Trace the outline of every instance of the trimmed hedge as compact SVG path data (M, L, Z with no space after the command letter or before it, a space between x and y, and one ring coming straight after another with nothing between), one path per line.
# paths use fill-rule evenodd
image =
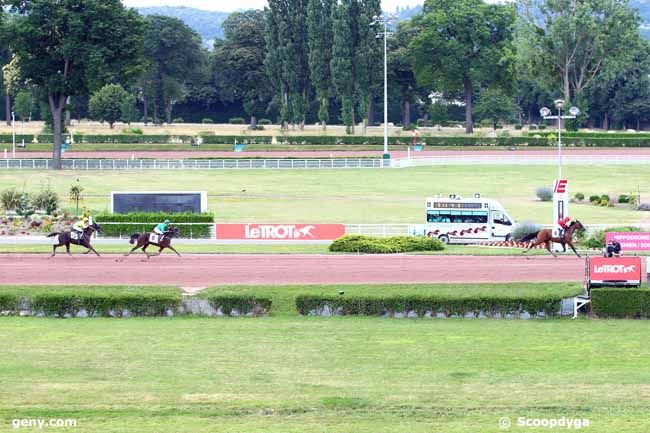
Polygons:
M380 254L398 253L416 251L440 251L444 250L444 245L440 240L436 239L419 236L400 236L384 238L359 235L345 235L330 244L329 250L333 252L346 252Z
M591 305L593 313L601 317L626 318L650 318L650 290L647 288L593 288L591 291Z
M371 316L392 315L396 313L402 313L407 314L413 312L419 317L430 315L434 317L440 312L447 316L469 316L478 317L481 313L486 316L505 316L509 314L520 314L525 311L532 315L542 313L546 316L555 316L559 314L562 300L554 297L541 298L507 297L455 298L438 296L398 296L376 297L356 297L317 295L298 295L296 299L296 307L299 313L303 315L313 314L322 310L326 304L332 311L342 315L360 315Z
M152 231L155 225L167 219L173 223L187 223L178 227L180 230L180 237L205 238L210 237L211 231L211 227L214 222L214 215L205 213L203 214L187 213L162 213L139 213L117 214L98 214L94 218L102 227L104 231L104 236L111 237L127 237L134 233L140 233ZM122 224L103 224L108 222Z
M125 314L132 316L165 316L170 311L174 312L180 305L182 300L181 291L173 288L111 287L62 287L40 288L0 289L0 310L14 315L28 307L34 315L39 315L61 317L70 317L75 316L83 310L88 317L121 317Z
M204 296L213 308L218 309L220 308L225 315L231 316L234 309L241 315L245 315L249 313L256 315L265 314L269 312L271 308L272 302L271 298L259 297L253 295L221 293L219 294L210 294L208 291Z

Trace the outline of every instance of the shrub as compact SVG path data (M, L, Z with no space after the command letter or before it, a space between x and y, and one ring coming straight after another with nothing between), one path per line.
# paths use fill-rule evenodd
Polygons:
M203 118L202 121L203 124L212 124L215 122L212 119L208 118Z
M553 192L552 188L548 187L538 187L536 190L536 196L542 201L551 201L553 197Z
M524 221L516 225L512 233L512 239L519 240L530 234L535 233L542 229L542 225L529 221Z
M270 119L262 118L263 119L259 119L258 124L261 125L272 125L272 123Z
M585 196L583 193L579 192L577 192L574 196L575 199L580 202L584 200Z
M650 318L650 291L646 288L593 288L591 291L591 297L592 311L597 315L601 317L632 318Z
M583 242L583 246L590 248L600 248L604 247L606 234L608 232L638 232L641 230L639 228L626 226L619 227L611 228L604 230L600 230L595 232Z
M346 235L334 241L328 249L333 252L353 252L382 254L399 253L413 251L440 251L444 249L444 245L440 240L423 237L411 236L402 236L383 238L359 235Z
M21 195L15 188L9 188L11 189L3 190L0 194L0 201L5 211L14 211L18 207L20 203Z
M438 313L443 313L447 316L452 315L464 316L469 313L475 317L482 313L489 316L497 315L516 314L526 311L531 314L541 312L548 316L556 315L560 312L561 299L549 296L536 298L526 297L501 297L497 295L473 298L457 297L411 295L399 296L369 296L365 297L355 296L307 295L298 295L295 301L298 312L303 315L307 315L314 311L321 311L326 304L331 310L343 315L359 315L376 316L388 314L414 312L420 317L428 313L434 316Z
M121 131L123 132L121 133L126 134L143 135L143 130L139 128L133 127L129 128L126 128Z
M214 216L210 214L178 213L174 214L160 212L162 213L139 213L117 214L99 214L95 216L95 219L100 225L107 222L120 224L107 224L102 226L106 237L127 237L134 233L150 232L155 225L166 219L170 220L172 224L183 223L179 228L181 233L180 237L205 238L209 238L211 233L211 227L214 222Z
M514 130L521 130L523 127L524 126L520 124L516 124L514 128L516 129Z
M608 203L610 200L610 196L606 194L604 194L600 196L600 201L602 202L604 201Z
M544 130L548 128L547 127L546 125L538 125L538 129L540 130Z
M626 194L620 194L618 198L618 203L627 204L630 202L630 196Z
M596 195L591 195L589 198L590 203L595 204L599 203L600 201L600 196Z
M236 117L234 118L230 118L229 120L229 124L245 124L246 122L244 118L240 117Z
M174 118L172 122L173 123L184 123L184 119L180 117L176 118Z
M36 209L40 209L45 210L48 215L52 215L59 207L59 198L57 193L53 191L48 187L40 191L34 196L32 201L33 205Z
M17 207L16 208L16 212L20 217L26 218L33 214L34 214L34 210L31 197L28 193L25 192L20 195L20 199Z

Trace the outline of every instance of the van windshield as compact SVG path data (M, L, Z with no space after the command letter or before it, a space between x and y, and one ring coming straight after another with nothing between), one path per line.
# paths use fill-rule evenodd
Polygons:
M467 211L445 210L431 210L427 212L427 223L451 223L486 224L488 220L488 213L480 211Z

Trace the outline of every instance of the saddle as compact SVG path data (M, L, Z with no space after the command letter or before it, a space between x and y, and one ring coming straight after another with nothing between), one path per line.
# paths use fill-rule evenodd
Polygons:
M160 235L159 235L155 233L150 233L149 240L149 242L155 244L159 244L164 240L165 236L164 234Z

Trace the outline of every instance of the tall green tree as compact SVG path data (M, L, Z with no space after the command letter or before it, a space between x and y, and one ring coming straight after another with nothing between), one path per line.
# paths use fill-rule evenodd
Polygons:
M355 49L355 73L356 89L358 96L359 112L363 119L364 129L372 120L372 114L374 110L374 100L382 87L383 53L382 39L377 39L377 28L372 25L374 19L382 13L380 0L358 0L358 18L356 28L357 37L353 39L357 41Z
M512 83L514 75L513 35L516 12L514 5L488 4L481 0L426 0L422 14L414 19L418 32L411 44L413 70L420 85L428 86L449 93L454 93L462 90L465 105L466 133L473 133L472 106L475 85L480 82L484 87L493 84L505 88Z
M148 71L139 84L146 86L145 95L150 95L153 111L154 123L161 123L163 118L170 124L172 119L174 105L184 98L186 86L197 77L196 73L201 70L203 63L207 61L206 54L202 49L200 36L180 20L175 18L157 15L153 15L146 18L146 31L144 35L144 54L147 61Z
M547 80L550 86L559 91L565 101L569 102L579 100L583 93L609 63L617 62L619 58L625 56L638 37L638 31L641 21L638 11L629 7L628 0L544 0L540 2L535 0L520 0L520 9L528 12L522 15L531 29L530 34L537 36L536 43L532 45L535 49L532 56L539 77Z
M346 131L349 135L354 132L354 113L355 105L354 101L355 91L354 46L354 21L356 4L356 0L341 0L337 6L333 9L333 42L331 68L332 80L337 92L338 97L341 102L341 119L346 127Z
M392 87L391 94L398 96L402 118L402 123L404 127L408 127L411 123L411 105L420 96L425 92L419 87L412 69L409 46L416 33L416 29L410 21L405 21L398 24L397 29L393 38L389 39L388 62L389 86Z
M265 41L264 37L265 25L264 13L259 10L250 10L242 12L236 12L230 15L223 24L224 34L224 40L216 40L212 57L213 69L213 78L221 100L230 102L241 101L245 111L250 118L250 129L255 129L258 116L265 114L268 105L272 97L272 89L268 82L264 64L265 54Z
M309 0L308 7L308 35L310 78L313 85L316 90L319 103L318 118L324 131L326 129L326 125L329 121L329 109L331 80L330 65L332 57L333 32L332 29L332 9L335 4L334 0Z
M25 120L29 120L34 106L34 98L32 92L27 90L24 90L17 93L14 99L13 110L18 118L21 120L22 125L21 129L24 130L24 124Z
M518 111L518 107L514 102L513 98L497 87L493 86L488 88L482 89L477 103L475 106L475 115L480 120L490 120L495 131L499 121L512 121Z
M267 25L266 35L267 51L265 63L269 77L274 87L276 98L280 106L280 114L283 125L287 122L303 127L306 119L310 89L309 73L307 25L307 0L269 0L269 7L265 9Z
M140 68L142 55L142 19L135 11L125 8L119 0L63 0L59 1L43 0L6 0L1 3L10 6L14 14L8 28L10 36L8 42L17 59L20 72L23 80L39 87L46 95L53 122L54 142L52 168L61 169L62 119L63 111L70 96L87 94L109 82L129 82L141 72Z

